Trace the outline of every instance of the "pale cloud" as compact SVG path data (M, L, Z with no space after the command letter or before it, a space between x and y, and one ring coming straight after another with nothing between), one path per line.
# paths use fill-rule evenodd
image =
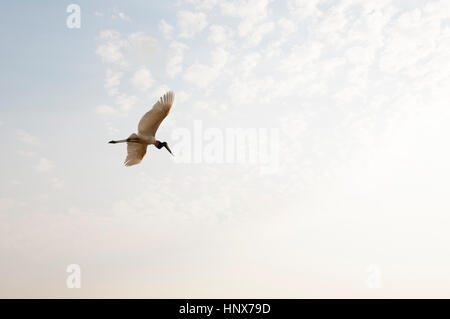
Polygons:
M228 92L233 105L237 106L250 104L261 103L266 103L274 98L274 87L279 87L281 83L276 83L272 76L257 77L248 75L234 78L230 86L227 91ZM289 90L289 94L293 93Z
M368 47L378 47L383 45L383 30L393 16L397 13L398 9L392 5L390 0L372 1L347 1L341 2L333 6L318 20L312 23L310 27L311 32L323 41L337 48L355 44L352 42L360 41L367 44ZM352 18L354 10L359 10L360 14Z
M120 84L121 78L123 74L120 72L115 72L108 68L106 71L105 82L104 86L108 94L108 95L113 96L118 94L118 88Z
M100 32L99 39L102 43L96 48L96 54L101 58L104 63L117 65L123 68L127 67L135 60L139 58L147 57L155 52L158 47L158 43L156 39L149 35L143 32L137 32L129 34L127 37L123 37L118 31L112 30L104 30ZM130 55L132 59L127 58Z
M102 30L99 35L99 39L104 40L119 40L120 38L121 37L119 32L115 30L107 29L109 30Z
M184 57L184 52L188 47L184 44L180 42L172 42L170 45L170 56L166 66L166 70L167 74L170 78L173 78L183 70L183 66L182 64Z
M47 172L53 169L54 165L54 163L48 159L43 157L41 157L36 167L36 171L39 172Z
M36 145L38 140L37 139L37 138L24 130L16 130L16 135L19 141L20 141L24 143L32 145Z
M97 48L96 52L101 58L104 63L112 65L107 68L105 78L105 89L108 95L114 98L113 103L110 102L96 106L94 109L95 113L102 115L126 116L131 109L139 102L139 98L132 94L118 90L124 74L128 74L133 66L135 69L131 75L130 82L132 86L143 92L152 87L155 81L152 76L150 70L142 65L148 63L148 59L155 53L158 48L158 41L153 37L143 32L134 32L124 37L118 32L114 30L102 30L98 38L101 43ZM115 132L115 128L109 128L109 132Z
M19 180L13 179L9 181L11 185L21 185L21 182Z
M167 39L171 38L174 28L174 27L163 19L161 19L158 26L159 30L163 35L163 36Z
M95 113L102 115L126 116L131 109L139 102L139 98L135 95L124 92L119 90L121 79L125 73L128 73L132 65L136 64L140 61L148 63L148 59L157 49L157 40L151 36L143 32L134 32L125 37L116 31L112 30L105 30L100 33L99 39L105 42L98 47L97 53L102 59L104 63L115 64L106 70L105 82L104 86L108 95L114 98L113 103L101 104L94 108ZM143 92L152 87L155 81L149 69L143 66L138 66L131 75L130 82L134 87ZM103 54L102 47L110 47L115 48L116 52L113 58L109 58ZM110 133L115 132L116 128L109 128ZM115 72L114 68L119 70Z
M95 107L95 111L97 114L106 115L116 115L119 113L113 107L106 105L100 105Z
M298 25L293 21L289 19L283 17L278 20L276 27L279 32L279 34L276 40L271 42L263 51L265 55L269 58L273 58L274 57L283 55L284 51L282 47L285 43L289 41L290 37L298 30Z
M229 59L229 53L225 50L221 48L215 50L212 54L212 65L207 65L199 63L196 63L187 68L184 74L183 78L188 82L200 88L207 88L214 80L218 78L225 65Z
M241 61L238 66L239 72L243 77L251 75L255 67L260 63L261 59L261 54L260 54L256 52L252 52L242 57Z
M123 12L122 12L117 8L115 7L113 10L113 14L111 16L112 19L118 19L123 20L129 22L131 22L131 18Z
M13 208L17 206L17 202L15 200L8 198L0 198L0 210L1 212L5 212L8 210Z
M206 15L201 12L193 12L184 10L177 13L177 24L179 31L179 36L183 38L191 38L195 35L203 30L207 26L207 22Z
M193 85L197 86L201 88L205 88L219 75L218 70L212 67L198 63L196 63L187 68L186 72L184 74L183 78L189 83Z
M194 6L196 10L202 10L207 11L211 10L217 6L222 0L185 0L184 2L187 4L193 5Z
M274 23L266 20L270 15L269 5L270 1L268 0L241 0L239 1L231 2L225 1L220 3L221 10L224 15L227 15L240 18L241 20L238 26L238 33L240 37L244 37L249 45L258 45L262 38L274 29Z
M29 157L33 157L35 154L35 152L31 151L18 150L17 153L22 156Z
M257 25L253 31L252 30L251 36L248 37L249 43L253 44L251 45L256 45L260 43L264 36L271 32L274 29L275 25L273 22L268 22Z
M153 85L154 81L150 71L145 67L141 67L136 71L131 79L131 83L137 88L142 91L146 91L147 90Z
M431 15L417 9L402 14L395 22L390 25L387 34L387 38L386 45L380 56L380 68L384 71L390 73L396 73L404 69L412 68L422 59L426 58L436 51L438 43L443 40L439 39L441 28L440 18L436 19ZM428 8L432 8L431 3Z
M226 45L230 44L233 33L232 29L228 26L224 25L211 25L209 29L209 33L208 40L212 43L216 45Z
M280 69L290 73L296 73L300 72L307 66L319 59L323 46L320 42L310 42L303 45L296 45L292 48L287 56L281 61L280 65Z
M131 95L120 93L115 96L115 101L116 107L104 104L96 106L93 111L97 114L107 116L126 116L129 111L140 101L135 95ZM114 131L115 129L111 127L109 130Z
M177 93L177 101L182 104L183 103L189 100L190 96L190 94L184 91L180 91L178 92Z
M49 194L43 193L45 194L39 194L37 198L39 199L37 200L44 201L48 201L50 197Z
M158 43L157 39L152 36L147 34L144 32L135 32L130 34L127 38L130 48L135 50L139 54L143 56L147 59L158 49Z
M278 24L281 29L282 32L282 36L289 36L291 35L298 30L298 25L293 21L287 18L283 17L278 20Z
M111 122L107 121L105 124L107 128L108 132L110 136L118 135L120 131L120 130L115 127Z
M113 63L118 64L124 66L126 64L122 50L127 46L127 42L121 38L120 33L114 30L105 30L101 32L99 36L100 40L106 41L106 43L99 45L96 50L96 54L99 55L104 63Z
M133 106L137 104L139 100L136 96L132 95L123 94L119 94L116 99L116 102L119 107L121 111L126 111L130 110Z
M355 46L348 49L347 48L345 55L349 62L357 65L361 65L370 66L374 60L375 58L374 53L373 51L361 46Z
M211 100L207 101L199 100L194 103L194 107L199 110L203 113L207 112L212 116L217 117L219 113L219 112L224 111L227 109L227 105L223 103L216 101Z
M317 7L321 0L288 0L288 4L287 6L290 13L298 18L303 19L312 18L316 18L320 17L322 13L318 7Z
M62 188L64 184L64 183L61 179L57 177L54 177L50 179L50 182L53 186L54 187L58 189Z

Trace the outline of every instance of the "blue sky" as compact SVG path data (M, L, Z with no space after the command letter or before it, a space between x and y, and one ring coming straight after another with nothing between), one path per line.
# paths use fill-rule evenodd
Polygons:
M2 146L0 194L0 297L289 297L448 297L446 285L450 260L441 253L446 249L449 204L445 192L449 175L447 150L450 34L448 1L260 0L188 0L184 1L78 1L81 11L81 28L69 29L66 24L68 2L54 1L0 3L0 22L3 38L0 83L0 139ZM246 129L255 132L276 130L276 170L270 174L262 174L260 163L178 162L183 146L177 133L189 132L192 145L211 145L227 150L214 136L226 136L226 130ZM157 138L170 144L176 157L150 147L141 165L125 168L126 146L106 144L110 139L122 139L135 132L139 118L169 89L175 91L175 104L158 131ZM66 266L75 263L82 268L82 289L66 289ZM372 264L381 271L383 286L370 290L365 282ZM195 137L196 123L201 123L205 136ZM250 142L238 146L246 151Z

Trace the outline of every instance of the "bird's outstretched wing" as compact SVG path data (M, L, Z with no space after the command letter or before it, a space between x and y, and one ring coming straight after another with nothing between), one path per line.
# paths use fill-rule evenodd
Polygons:
M126 166L130 166L138 164L141 162L146 153L147 147L147 145L133 142L127 142L127 156L124 163ZM137 135L133 133L129 138L137 138Z
M139 135L150 136L155 136L156 132L159 127L161 123L168 114L170 110L174 100L174 93L171 91L169 91L160 98L157 103L153 106L151 110L146 113L141 119L138 125L138 131Z

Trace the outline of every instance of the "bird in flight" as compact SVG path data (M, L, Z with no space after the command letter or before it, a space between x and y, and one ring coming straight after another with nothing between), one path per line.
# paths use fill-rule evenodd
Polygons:
M154 105L151 110L146 113L141 119L138 125L138 134L132 133L127 139L114 141L114 140L108 142L114 144L127 142L127 156L124 163L126 166L130 166L138 164L141 162L147 150L147 146L153 144L157 149L165 148L173 155L167 143L159 141L155 137L156 132L161 123L168 114L174 101L174 93L170 91L162 96Z

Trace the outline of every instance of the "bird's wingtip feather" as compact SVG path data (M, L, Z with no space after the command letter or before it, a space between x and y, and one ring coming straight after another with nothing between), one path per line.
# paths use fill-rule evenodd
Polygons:
M173 91L167 91L160 99L160 103L165 104L173 105L174 97L175 95Z

